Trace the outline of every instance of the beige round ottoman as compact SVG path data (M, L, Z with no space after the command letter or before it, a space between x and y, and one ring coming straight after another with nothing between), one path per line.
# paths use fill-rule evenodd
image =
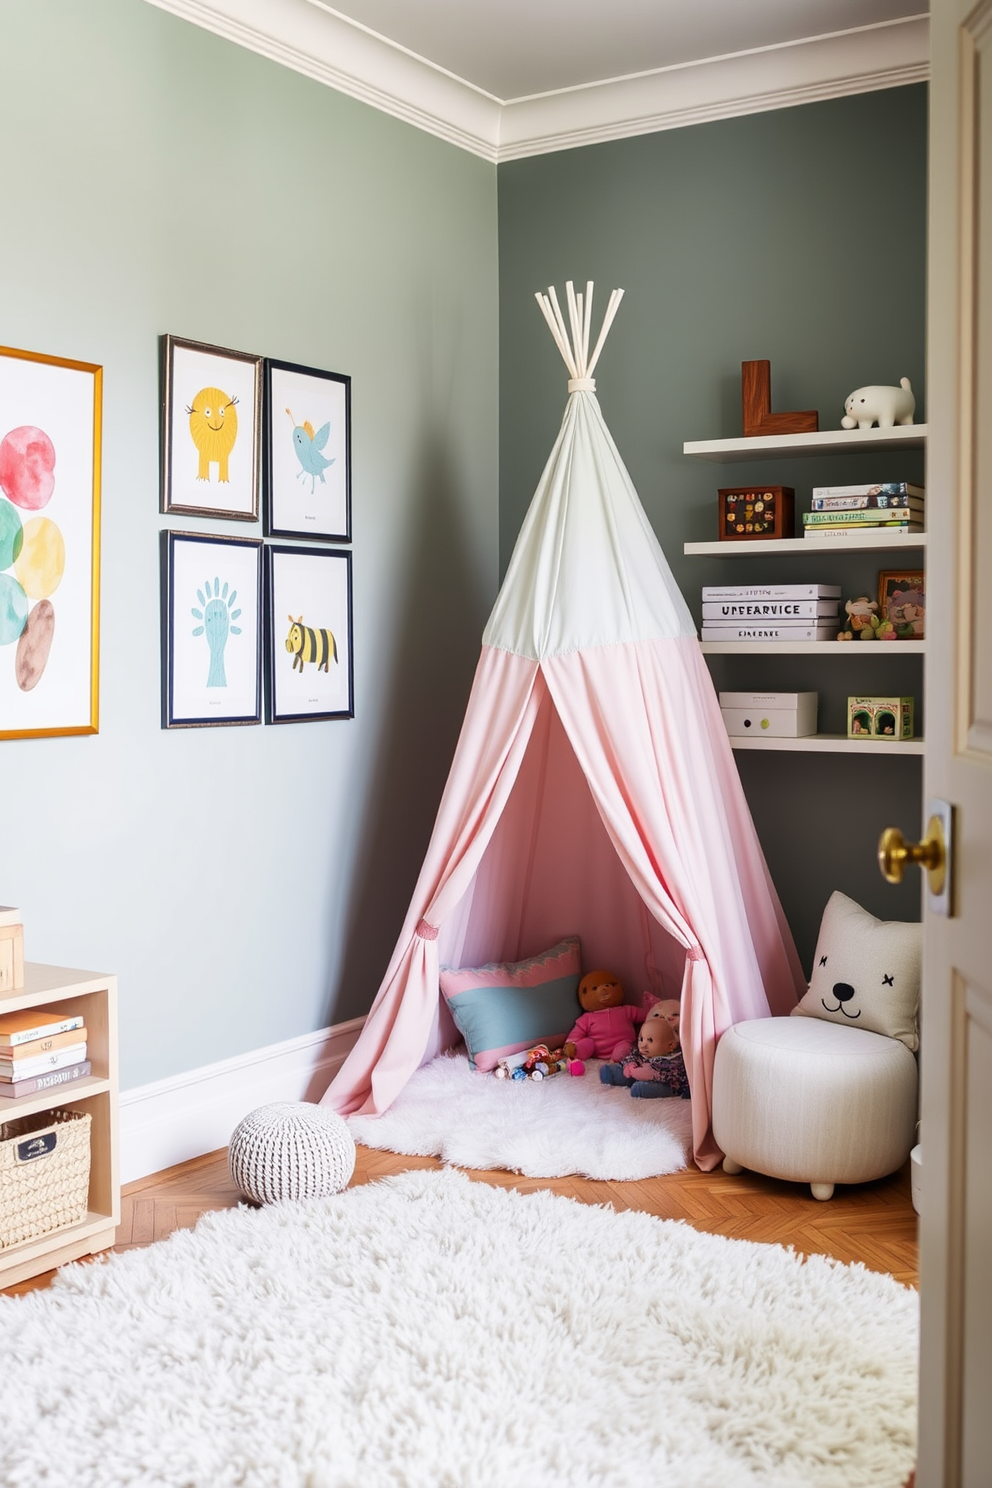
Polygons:
M715 1139L725 1154L724 1170L733 1174L745 1167L772 1177L810 1183L815 1199L829 1200L837 1183L863 1183L886 1175L901 1167L914 1144L917 1115L917 1066L913 1054L897 1039L808 1017L777 1017L737 1023L722 1036L716 1050L713 1080L712 1120Z

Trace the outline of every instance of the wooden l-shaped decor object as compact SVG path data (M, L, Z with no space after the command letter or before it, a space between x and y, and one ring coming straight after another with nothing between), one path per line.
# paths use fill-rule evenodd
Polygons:
M744 437L818 431L818 412L814 411L771 413L770 378L770 360L742 361L742 420Z

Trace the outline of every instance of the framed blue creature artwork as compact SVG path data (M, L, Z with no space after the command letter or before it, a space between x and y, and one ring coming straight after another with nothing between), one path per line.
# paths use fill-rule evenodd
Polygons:
M173 531L162 532L162 726L168 728L261 723L261 540Z
M265 535L347 543L351 541L351 377L267 358L265 365L264 455L265 483Z

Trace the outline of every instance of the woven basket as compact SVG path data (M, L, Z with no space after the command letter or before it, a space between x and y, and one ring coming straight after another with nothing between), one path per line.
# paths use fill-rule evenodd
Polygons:
M229 1164L232 1177L244 1193L260 1203L328 1196L345 1188L353 1173L356 1159L355 1143L342 1117L322 1106L298 1102L277 1102L255 1109L238 1124L229 1143Z
M0 1124L0 1250L86 1219L91 1155L90 1146L91 1114L66 1110L51 1110Z

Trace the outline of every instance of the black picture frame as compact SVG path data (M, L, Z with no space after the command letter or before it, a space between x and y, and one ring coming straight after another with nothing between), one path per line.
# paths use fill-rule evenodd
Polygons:
M264 367L263 429L264 507L263 532L270 537L341 543L351 543L351 379L348 375L266 357Z
M354 718L354 675L352 586L352 553L349 549L273 544L265 547L265 720L272 724L335 720Z
M262 438L262 357L167 334L160 338L162 395L161 409L160 511L165 514L179 514L249 522L258 521ZM209 397L219 391L226 402Z
M167 530L161 533L162 587L162 727L166 729L260 724L262 720L262 665L261 650L263 621L262 543L260 539ZM236 651L227 650L232 638L240 643Z

